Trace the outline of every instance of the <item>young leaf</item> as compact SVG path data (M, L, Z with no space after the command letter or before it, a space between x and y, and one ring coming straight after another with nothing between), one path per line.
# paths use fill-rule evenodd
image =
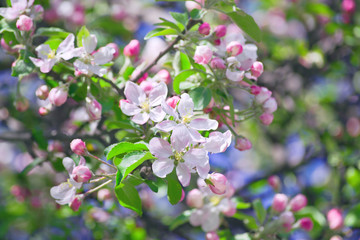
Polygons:
M60 28L52 27L48 27L50 28L38 28L35 35L33 36L40 36L55 37L65 39L70 33Z
M153 30L148 33L144 38L145 40L149 40L147 39L158 36L173 35L177 35L178 33L175 29L167 28L166 29L162 28L157 28Z
M199 72L199 70L194 69L191 69L183 71L176 76L173 81L173 88L176 93L179 94L181 93L180 88L180 83L184 81L189 77Z
M122 180L121 178L120 183L134 170L144 162L144 161L156 158L149 152L139 151L136 151L126 154L122 160L117 166L122 175Z
M262 204L262 203L260 199L256 199L255 201L254 199L253 205L256 215L258 219L261 224L265 221L266 217L266 211Z
M261 36L261 31L260 29L252 17L243 11L239 9L235 10L237 11L227 13L228 16L246 33L257 42L260 42L262 37Z
M77 45L78 47L82 47L83 45L82 40L90 35L90 33L86 27L84 25L79 31L77 34Z
M180 53L180 62L181 70L187 70L191 68L191 63L188 56L185 54L181 52Z
M115 187L115 193L117 198L119 202L122 206L130 209L136 212L141 216L142 214L142 209L141 200L137 190L136 189L133 185L127 182L128 183L122 184L121 184Z
M119 142L121 143L118 143L111 145L104 150L104 154L106 155L107 160L111 159L116 156L120 155L124 153L132 152L133 151L148 150L148 148L145 144L141 143Z
M178 22L182 24L184 26L188 25L187 24L188 19L188 15L185 13L170 12L171 16Z
M168 188L167 193L169 202L173 205L177 204L180 200L182 195L182 188L179 182L176 174L176 170L174 169L175 170L171 173L167 175L166 180L167 178Z
M189 92L190 97L193 99L194 103L194 110L202 110L210 103L212 95L211 94L211 90L208 88L202 87L198 87Z
M242 220L247 227L248 228L251 230L256 230L258 227L256 223L256 221L254 217L250 216L240 212L236 212L232 217L237 219Z

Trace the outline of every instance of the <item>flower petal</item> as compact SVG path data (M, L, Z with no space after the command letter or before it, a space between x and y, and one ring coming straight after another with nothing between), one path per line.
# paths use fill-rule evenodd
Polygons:
M122 111L125 115L132 116L137 114L141 112L141 108L140 108L136 105L132 103L129 103L125 101L122 101L120 106Z
M140 125L145 124L149 119L149 114L145 112L141 112L133 116L131 120L136 123Z
M74 34L69 34L60 44L57 49L57 55L59 55L70 51L74 49L74 42L75 38ZM68 60L70 59L66 59L64 60Z
M155 175L161 178L165 178L169 173L171 173L174 167L174 165L173 160L167 159L158 159L157 161L156 159L152 165L152 168Z
M150 110L150 119L155 122L159 122L163 120L166 114L162 109L161 105L156 107Z
M50 72L53 67L57 61L58 60L54 58L52 59L46 59L44 60L42 65L40 66L40 70L42 73L46 73Z
M171 146L168 142L160 138L154 137L156 138L152 138L149 143L149 148L150 152L158 158L167 158L173 154Z
M167 95L168 90L166 84L163 82L160 83L150 91L149 96L150 107L151 106L156 106L161 104L165 99Z
M129 80L126 84L125 88L124 93L127 99L138 105L143 102L146 98L145 92L136 84L130 81Z
M194 167L201 166L205 166L209 161L209 157L207 151L206 151L203 149L191 149L185 153L183 157L183 160L184 158L186 164L192 168Z
M191 177L191 173L189 168L183 163L179 163L177 167L176 168L176 173L180 182L184 188L185 187L188 186L190 182Z
M93 34L91 34L87 37L82 39L82 42L85 49L88 54L90 54L96 49L97 43L97 39L95 35Z
M183 151L188 145L191 142L191 138L188 130L186 126L182 124L178 124L173 130L171 137L171 144L174 149L179 152Z
M13 9L18 11L22 11L26 9L28 5L27 0L11 0L11 5ZM30 4L29 8L31 6Z
M188 116L192 116L193 114L194 105L193 101L190 96L186 93L185 93L181 95L181 98L178 105L178 110L180 114L181 117Z
M49 45L47 44L42 44L40 45L35 49L37 53L38 57L39 57L43 60L48 59L48 54L52 52L52 51Z
M205 215L203 209L198 209L194 210L191 214L191 215L189 219L191 225L194 226L200 226L202 223L204 218L203 216Z
M51 188L50 191L50 195L55 199L57 203L62 205L67 204L71 202L76 193L76 188L70 185L69 183L65 182L57 186Z
M159 129L160 131L169 132L173 130L177 124L173 121L169 120L166 120L161 122L156 125L155 124L155 128Z
M205 138L196 130L192 128L188 128L188 130L190 137L193 142L205 142Z
M206 179L208 175L210 170L210 165L208 161L206 165L205 163L205 166L197 166L196 169L198 174L201 178Z
M74 160L68 157L65 157L62 162L63 165L68 172L70 174L71 174L76 165L75 164Z
M114 49L106 46L101 48L98 51L93 54L95 64L99 65L104 64L109 62L113 59L113 55Z
M214 208L210 208L208 212L207 213L207 218L206 216L205 221L202 222L201 226L203 231L206 232L216 231L219 227L220 225L220 219L218 210Z
M189 123L189 126L194 129L202 131L211 130L216 130L218 127L218 122L215 120L202 118L198 118L193 120Z
M84 74L88 74L89 72L89 65L86 64L81 61L82 60L77 59L74 63L74 67L79 71Z

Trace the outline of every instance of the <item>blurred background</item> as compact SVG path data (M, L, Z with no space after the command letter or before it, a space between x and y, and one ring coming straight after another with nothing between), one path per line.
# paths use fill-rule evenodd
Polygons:
M308 206L303 214L312 218L315 224L311 232L296 230L282 239L304 240L309 239L330 239L324 232L326 225L325 213L333 207L342 206L344 211L346 230L344 239L360 239L360 172L359 168L360 100L360 2L356 2L356 9L350 9L341 0L238 0L238 6L253 16L262 30L263 36L262 42L258 44L258 59L264 63L265 72L259 79L259 85L265 86L273 92L279 105L273 123L267 128L255 120L249 120L238 126L238 131L251 140L253 147L250 151L240 152L231 146L225 153L211 156L212 170L224 171L241 198L247 202L260 197L266 207L270 206L275 193L266 181L269 176L278 174L282 183L282 192L292 197L302 191L308 198ZM87 199L78 212L74 212L67 206L59 207L49 195L50 188L67 177L60 160L65 156L71 156L68 143L85 129L89 134L93 129L91 125L82 126L82 122L87 120L84 108L70 101L44 118L38 116L38 107L46 104L36 98L34 91L43 83L35 74L22 79L21 89L17 88L17 78L11 77L11 64L15 59L0 48L0 239L159 239L205 239L201 230L185 224L171 231L166 224L187 208L185 204L170 205L166 197L166 187L156 194L145 188L140 191L145 211L143 218L134 218L135 214L119 205L116 199L94 195ZM85 0L46 0L38 2L46 9L42 26L57 26L75 33L83 24L98 36L99 46L115 41L122 49L133 37L140 40L153 28L159 17L170 18L169 11L182 12L186 11L184 2L160 2L140 0L115 0L111 1ZM166 45L162 38L152 38L146 43L142 40L143 58L154 58L153 48ZM87 148L100 157L106 144L101 138L90 134ZM29 111L18 112L14 105L18 91L30 101ZM249 228L241 220L227 219L232 233L240 233ZM104 100L100 100L105 111L119 111L115 103ZM227 22L221 15L214 15L207 21L219 24ZM233 95L239 102L242 98L234 90Z

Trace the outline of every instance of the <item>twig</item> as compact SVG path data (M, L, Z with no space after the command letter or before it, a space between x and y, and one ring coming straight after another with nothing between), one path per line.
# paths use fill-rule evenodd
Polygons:
M102 160L98 157L89 153L88 152L88 156L92 157L97 160L104 164L105 164L116 170L118 169L114 166L110 164L105 161Z
M102 184L98 186L93 189L90 190L85 193L85 195L88 195L100 189L113 181L114 180L109 180L107 181Z

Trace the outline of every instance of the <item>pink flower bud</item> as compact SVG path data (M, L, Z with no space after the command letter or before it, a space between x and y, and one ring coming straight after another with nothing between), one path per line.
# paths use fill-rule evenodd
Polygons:
M168 105L174 109L176 108L177 104L180 100L180 97L176 96L174 96L172 97L167 99L166 102Z
M75 197L69 205L72 210L74 211L78 211L78 210L81 205L84 198L84 195L82 194L78 195L75 196Z
M285 211L287 212L283 212L279 217L279 220L280 222L287 232L289 232L291 230L292 226L295 221L295 219L293 213L289 211Z
M203 196L202 192L198 189L192 189L187 195L186 200L186 204L190 207L201 208L203 205Z
M222 212L225 216L230 217L234 216L234 213L235 215L237 209L236 207L236 203L230 200L231 199L226 199L226 201L228 201L227 207L222 209Z
M351 13L355 12L356 8L356 4L354 0L343 0L342 4L342 8L344 12L349 13Z
M277 195L276 193L273 199L272 208L277 212L281 212L285 210L288 203L288 197L284 194L282 194L278 193Z
M163 83L168 84L170 83L172 79L170 73L165 69L163 69L159 71L155 76L155 78L161 82L165 82Z
M111 48L115 50L115 52L113 54L113 59L116 59L119 55L120 53L118 45L114 43L110 43L106 45L106 46Z
M101 119L102 107L102 106L96 99L87 97L86 100L86 110L89 116L91 122L92 121L93 121Z
M58 141L51 141L50 143L49 141L48 147L48 151L51 152L62 152L64 151L62 143Z
M196 2L192 1L186 1L185 4L186 7L189 12L191 12L191 10L196 9L201 9L201 5L203 5L205 1L206 0L196 0Z
M218 25L215 29L214 31L216 36L216 37L220 38L225 36L227 31L227 29L225 25Z
M134 57L138 56L138 55L140 51L140 42L138 40L134 39L135 40L131 40L129 44L125 46L124 50L123 52L125 56L130 57Z
M266 87L261 87L260 89L260 93L257 94L255 98L255 99L258 104L262 104L263 103L271 97L272 93L273 92L269 91Z
M268 182L268 183L273 189L277 191L279 190L281 186L281 182L279 177L275 175L270 176L267 180Z
M29 102L26 98L22 97L18 98L15 102L15 107L17 111L22 112L26 111L29 107Z
M103 188L104 189L100 189L97 194L97 197L99 201L103 201L106 200L111 199L111 193L109 189Z
M48 108L44 107L40 107L38 111L38 113L42 116L43 116L47 115L50 111Z
M263 124L267 126L271 124L274 118L273 114L269 113L263 113L259 118L262 123Z
M12 49L12 47L6 43L5 39L3 38L1 38L1 47L6 51L10 53L13 53L18 51L16 49ZM8 43L11 44L11 43L12 42Z
M227 198L231 198L235 193L235 189L232 184L228 184L227 187L226 193L225 193Z
M48 98L51 103L56 106L60 106L64 104L66 102L68 95L67 89L66 89L62 87L55 87L50 90Z
M221 44L221 40L219 39L215 39L214 41L214 45L217 46L219 46Z
M268 113L272 113L276 111L277 109L277 103L275 99L276 98L271 97L263 103L263 108L264 112Z
M42 100L48 99L47 98L49 94L49 88L45 85L41 85L36 91L35 93L38 98Z
M307 204L307 199L303 194L299 194L292 198L289 204L290 205L290 209L294 212L296 212L300 210L306 206Z
M243 48L240 42L234 41L230 42L226 47L226 51L232 56L236 56L242 53L243 49Z
M142 71L138 68L136 68L131 75L131 78L134 79L138 77L138 76L141 72ZM139 79L137 82L140 84L141 82L146 80L148 77L148 73L144 73Z
M182 193L181 198L179 202L182 202L184 200L185 196L185 192L182 188Z
M121 104L124 102L129 103L129 100L124 99L120 99L119 102L119 108L121 108Z
M333 230L339 230L343 227L344 221L343 219L341 210L336 208L332 208L327 214L327 219L329 224L329 228Z
M25 15L21 15L17 21L16 23L16 27L21 31L30 31L33 26L33 20L29 17Z
M223 59L216 57L212 59L210 65L212 68L217 69L226 69L225 61Z
M251 72L253 76L257 78L260 77L263 72L263 63L258 61L255 61L252 66L251 68Z
M329 239L332 240L343 240L343 238L337 235L333 236Z
M44 15L44 7L43 9L42 5L37 4L39 5L34 5L33 10L34 8L35 16L35 20L39 20L43 19Z
M75 139L70 143L70 147L73 152L78 155L85 155L87 152L86 146L85 142L84 142L80 139Z
M205 35L209 35L211 28L209 24L210 23L205 22L199 26L198 30L200 34Z
M250 88L250 90L251 94L256 95L258 95L261 91L261 87L254 85L253 84Z
M216 232L212 231L214 232L207 232L205 238L207 240L218 240L220 239Z
M235 148L241 151L243 151L248 150L252 148L252 145L250 141L246 138L237 138L236 141Z
M91 179L92 175L92 174L89 168L85 166L81 165L79 165L74 168L72 172L72 177L75 181L80 183L81 182L87 182Z
M194 57L195 62L201 64L208 64L210 61L212 57L213 53L211 49L207 46L197 46Z
M307 218L301 218L299 221L300 227L303 229L307 231L311 231L313 228L313 221L311 219L306 217Z
M212 192L216 194L221 195L225 193L227 188L227 179L223 174L219 173L211 173L208 179L212 184L208 184L209 187Z
M142 81L140 85L140 86L144 91L147 95L148 95L153 88L154 87L154 83L149 81Z

